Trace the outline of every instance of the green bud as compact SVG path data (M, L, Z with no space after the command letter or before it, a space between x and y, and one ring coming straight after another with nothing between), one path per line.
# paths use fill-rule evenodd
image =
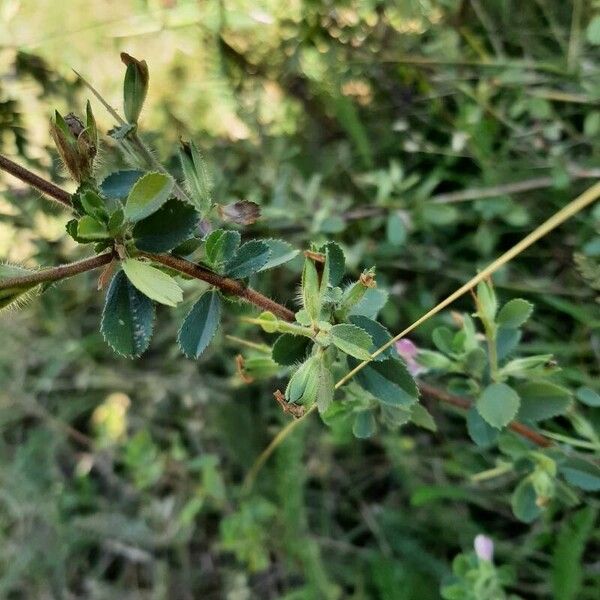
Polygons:
M149 73L147 64L145 60L140 61L123 51L120 55L122 62L127 66L124 81L124 109L126 120L131 124L137 124L148 91Z
M74 114L70 113L64 117L55 110L55 116L50 125L50 132L62 160L72 177L79 183L83 182L91 178L93 170L93 162L97 153L98 135L95 121L88 102L86 120L87 126Z
M374 269L370 269L363 272L356 283L353 284L344 291L341 303L340 316L346 316L349 312L363 297L368 289L376 287L375 274Z

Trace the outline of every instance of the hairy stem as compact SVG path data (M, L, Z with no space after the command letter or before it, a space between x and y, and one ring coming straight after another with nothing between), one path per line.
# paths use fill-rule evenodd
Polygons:
M293 311L236 280L221 276L201 266L181 258L166 254L158 254L142 252L140 255L192 277L206 282L228 293L239 297L287 321L295 321L295 315ZM114 257L113 252L103 254L73 263L45 270L23 277L7 279L0 282L0 289L21 284L53 281L78 274L108 264ZM548 231L565 220L575 212L573 204L579 209L593 201L600 193L600 185L597 184L552 218L517 245L520 251L541 237L541 229ZM71 206L70 195L65 191L39 177L0 155L0 167L14 174L14 170L25 173L23 180L45 193L57 199L56 191L66 205ZM285 437L311 414L317 406L313 405L302 417L291 422L275 437L259 457L248 474L245 485L250 486L262 466ZM452 395L421 382L419 388L423 394L440 401L468 410L471 405L470 400ZM513 422L508 426L513 431L542 447L547 447L553 444L550 440L521 423ZM493 271L493 267L502 261L506 262L512 253L509 251L484 271L488 276ZM464 293L477 282L472 280L458 291ZM349 377L345 377L336 384L336 388L340 387ZM34 178L42 183L38 186L33 183ZM450 298L454 299L459 294L455 293ZM390 343L376 353L381 353ZM5 161L9 164L9 168L4 167ZM477 280L483 279L480 272ZM419 323L426 317L422 317Z
M66 278L101 267L109 263L113 260L114 256L113 252L109 252L78 261L46 269L23 276L4 279L0 280L0 290L25 285L57 281Z
M71 195L67 192L54 184L40 177L34 173L12 161L5 156L0 154L0 168L26 183L70 209L72 208Z
M240 281L221 276L201 266L181 258L166 254L155 254L141 251L140 255L192 277L206 282L222 290L223 292L237 296L248 302L274 314L287 321L292 321L295 317L294 312L273 300L250 288L243 285Z

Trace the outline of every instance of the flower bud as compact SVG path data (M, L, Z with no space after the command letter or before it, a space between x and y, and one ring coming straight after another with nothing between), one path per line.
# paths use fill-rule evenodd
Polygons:
M86 125L74 114L70 113L64 117L55 110L55 116L50 125L50 132L62 160L72 177L79 183L86 181L92 176L93 168L93 162L97 152L98 136L96 125L88 102Z
M488 561L492 561L493 558L494 546L493 540L487 536L482 534L480 534L475 537L474 542L474 546L475 552L477 556L480 560Z
M124 81L124 109L126 120L131 124L137 124L148 90L149 73L147 64L145 60L140 61L123 51L120 55L122 62L127 66Z

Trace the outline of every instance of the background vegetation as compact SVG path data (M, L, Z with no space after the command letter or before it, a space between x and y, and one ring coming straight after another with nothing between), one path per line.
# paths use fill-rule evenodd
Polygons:
M142 118L143 136L165 163L177 169L175 150L179 137L194 139L207 155L219 201L252 200L262 207L262 219L248 229L256 237L282 237L299 248L333 239L343 246L352 275L376 264L379 287L390 292L381 319L393 333L401 330L587 187L600 173L600 5L582 0L289 1L251 0L68 2L3 0L0 4L0 151L72 190L47 134L52 110L82 112L88 93L71 69L85 76L115 105L121 103L120 50L148 60L151 88ZM340 419L329 430L316 418L307 421L282 444L248 491L240 486L256 458L287 420L271 397L280 380L242 382L234 359L244 348L228 332L258 344L270 338L229 314L214 343L198 362L181 358L174 340L187 307L158 313L160 323L149 351L136 362L114 356L97 330L102 301L93 274L57 286L19 312L2 312L0 326L0 598L338 598L435 599L452 579L452 561L461 552L467 565L475 536L483 532L495 540L495 562L512 570L507 590L523 598L595 599L600 582L598 500L589 492L566 504L551 504L536 520L526 524L511 511L511 496L522 474L501 466L515 451L507 440L499 450L473 444L461 413L428 403L439 429L434 433L410 426L359 441L352 436L352 422ZM598 453L600 334L600 207L581 213L519 257L493 278L500 299L524 297L536 306L521 343L521 355L552 354L560 369L552 379L578 395L572 409L549 428L560 441L588 453ZM63 234L67 217L14 179L2 177L0 204L0 257L27 265L49 265L76 259L80 250ZM456 331L459 314L474 312L473 300L466 295L449 310L425 323L411 337L418 347L433 349L432 332L442 324ZM302 263L297 261L257 283L263 292L291 306ZM104 138L101 171L123 165L111 138ZM100 129L105 133L114 123L94 104ZM494 598L468 585L460 597Z

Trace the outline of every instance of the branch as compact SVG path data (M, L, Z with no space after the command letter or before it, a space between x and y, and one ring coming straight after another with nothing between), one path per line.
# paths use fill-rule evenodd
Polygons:
M293 321L295 317L293 311L236 280L221 276L201 266L181 258L166 254L157 254L142 252L140 255L192 277L206 282L229 294L237 296L248 302L272 313L287 321ZM22 277L7 279L0 282L0 289L31 283L35 284L69 277L108 264L114 257L113 252L103 254L76 262L45 270ZM0 167L71 208L71 196L64 190L0 155ZM467 410L471 407L471 401L465 398L455 396L424 383L419 383L419 388L423 394L442 402ZM518 422L512 422L508 427L515 432L542 447L549 447L553 442L532 429ZM262 464L286 435L276 437L267 449L268 453L263 458ZM308 411L305 417L312 412Z
M34 285L46 282L51 282L66 278L104 266L112 261L114 257L113 252L109 252L78 261L46 269L23 276L19 277L14 277L0 280L0 290L25 285Z
M12 161L6 157L0 154L0 169L4 170L22 181L30 185L44 194L56 200L67 208L72 209L71 195L67 192L54 184L40 177L34 173Z
M240 281L221 276L201 266L181 258L166 254L156 254L141 251L140 255L192 277L206 282L220 289L225 292L239 297L246 301L274 314L287 321L292 321L296 318L294 312L251 288L244 286Z
M445 391L423 382L418 382L418 387L423 395L430 398L456 407L463 410L468 410L472 407L472 403L469 399L451 394ZM508 426L508 428L537 445L541 447L549 447L553 445L552 441L525 425L516 421L512 421Z

